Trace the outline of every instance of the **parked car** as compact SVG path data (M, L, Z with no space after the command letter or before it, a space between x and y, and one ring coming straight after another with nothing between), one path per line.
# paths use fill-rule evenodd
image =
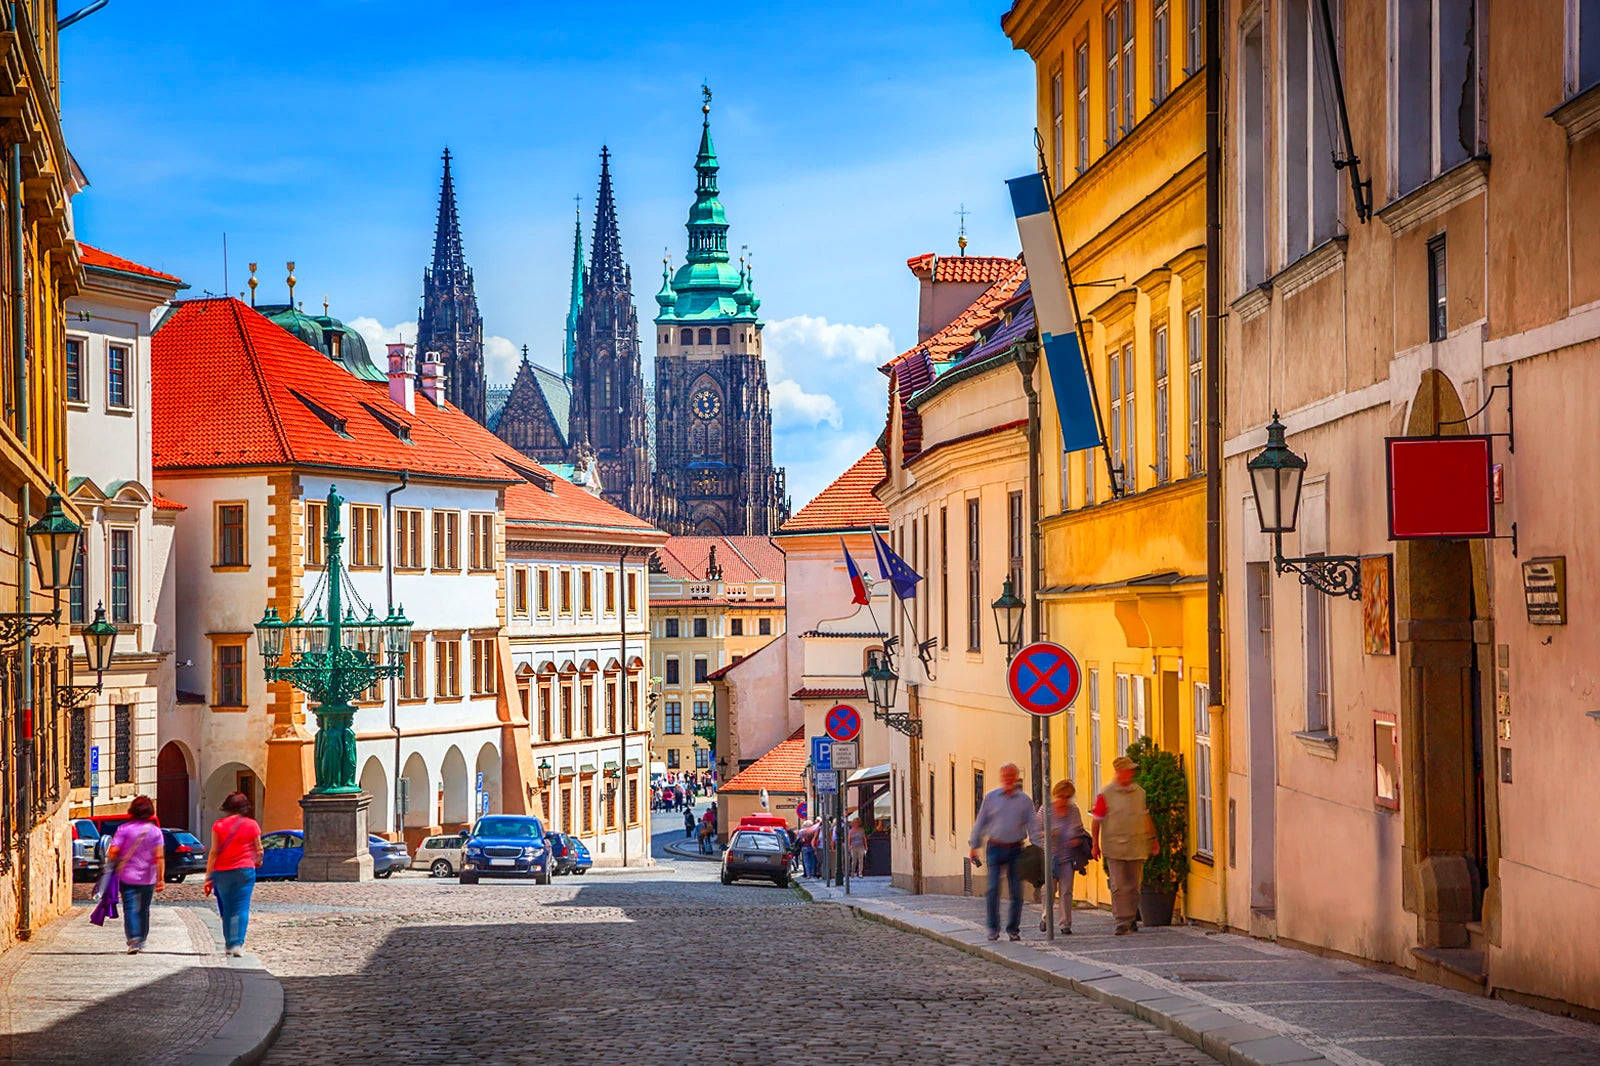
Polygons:
M789 876L786 838L773 831L744 829L735 831L722 857L721 878L722 885L729 885L741 878L755 878L770 879L778 887L787 887Z
M89 818L71 819L73 867L73 880L97 880L103 868L103 861L100 850L101 835L95 823Z
M545 841L550 850L552 870L554 875L561 875L573 872L576 850L572 845L573 838L559 832L552 831L545 833Z
M298 867L303 856L303 832L299 830L283 830L262 834L263 861L257 872L257 880L292 880L298 877ZM395 870L409 868L410 858L403 843L390 841L369 834L369 850L373 859L375 876L387 879Z
M465 834L451 834L441 836L429 837L423 840L413 857L415 867L427 869L432 877L449 877L454 875L461 865Z
M99 860L103 865L105 858L105 851L109 847L117 829L129 820L125 810L118 813L96 815L88 819L80 819L93 825L100 835L96 845L96 852Z
M164 829L163 833L165 854L165 880L170 883L182 883L189 874L204 875L207 858L206 847L198 838L186 830Z
M568 835L567 839L572 848L573 854L571 861L571 873L579 875L586 873L593 865L592 856L586 845L578 837Z
M532 816L508 815L485 815L474 825L465 842L460 884L476 884L480 876L533 876L541 886L550 884L554 869L551 853L540 818Z

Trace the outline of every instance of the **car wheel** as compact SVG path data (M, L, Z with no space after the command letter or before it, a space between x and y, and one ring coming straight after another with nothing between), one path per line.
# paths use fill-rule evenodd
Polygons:
M774 878L774 882L775 886L781 889L786 888L790 882L786 875L781 875Z
M552 875L549 868L547 867L535 876L536 883L540 885L550 885L552 882Z
M587 872L588 868L577 868L572 872L577 875L582 875Z
M478 875L472 872L464 871L459 875L459 883L465 885L476 885L478 882Z
M381 871L375 871L375 877L381 879L386 879L392 876L393 870L392 868Z
M438 878L446 878L452 875L453 871L452 867L448 860L442 859L438 859L431 865L430 872L431 876Z
M733 878L725 872L720 877L721 885L728 886L733 883Z

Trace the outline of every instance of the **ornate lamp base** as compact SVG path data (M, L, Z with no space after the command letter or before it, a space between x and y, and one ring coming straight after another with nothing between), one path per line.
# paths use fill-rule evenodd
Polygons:
M368 813L371 797L363 791L307 794L301 798L304 847L298 875L298 880L316 882L348 882L373 880L373 864L368 841Z
M361 791L356 779L356 741L353 725L354 708L348 704L328 704L314 709L319 724L314 743L315 784L311 794L353 794Z

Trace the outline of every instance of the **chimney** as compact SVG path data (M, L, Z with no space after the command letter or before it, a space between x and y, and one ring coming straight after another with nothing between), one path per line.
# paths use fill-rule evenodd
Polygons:
M445 403L446 376L441 357L438 352L428 351L423 356L421 370L421 391L436 407L443 407Z
M392 401L410 413L415 413L415 393L416 385L413 348L406 343L391 343L387 345L388 359L388 375L389 394Z

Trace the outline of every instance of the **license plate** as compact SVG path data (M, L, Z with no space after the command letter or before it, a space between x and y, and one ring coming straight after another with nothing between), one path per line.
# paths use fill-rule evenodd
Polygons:
M768 863L770 861L768 857L764 856L749 856L747 859L748 862L762 864Z
M489 860L491 866L515 866L515 860L510 858L493 858Z

